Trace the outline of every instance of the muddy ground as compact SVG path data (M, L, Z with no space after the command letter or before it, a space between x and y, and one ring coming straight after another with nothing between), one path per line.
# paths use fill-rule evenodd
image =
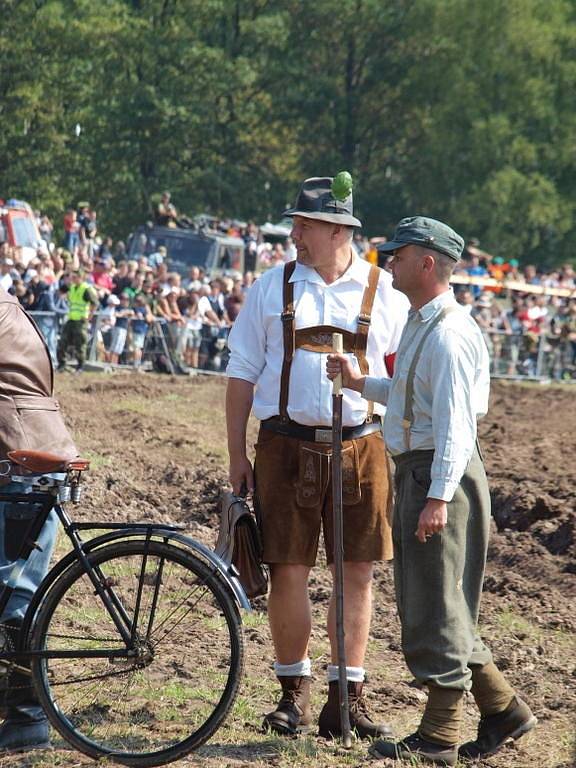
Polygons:
M524 694L540 720L537 731L483 763L494 768L568 768L575 765L574 730L576 707L575 631L576 561L576 389L497 383L493 387L490 415L481 422L480 434L492 491L494 518L481 620L482 632L512 683ZM194 537L213 546L216 536L218 491L226 481L227 464L223 408L224 382L216 377L174 378L149 374L81 375L64 374L57 379L57 394L82 453L92 460L87 499L76 515L82 519L145 520L185 523ZM273 659L265 617L265 599L259 598L246 622L247 662L244 686L232 716L206 747L178 765L201 765L213 768L253 764L264 766L332 766L365 764L365 745L356 745L349 754L312 736L289 742L264 736L257 731L261 716L273 703L276 693L271 667ZM417 724L425 694L413 687L401 656L390 566L378 567L373 625L367 660L370 706L405 736ZM328 660L323 618L330 587L326 572L320 565L313 573L311 586L315 623L311 649L315 672L314 709L320 711L325 690L323 667ZM40 753L0 760L0 766L77 766L91 763L80 755L60 748L50 755ZM474 733L476 713L472 698L467 699L465 737Z

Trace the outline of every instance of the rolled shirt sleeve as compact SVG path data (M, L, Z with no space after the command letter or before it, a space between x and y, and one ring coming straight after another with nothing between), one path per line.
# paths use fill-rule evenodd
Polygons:
M253 384L257 383L266 363L266 335L263 315L262 292L260 281L257 281L251 288L247 295L245 303L235 321L228 338L228 345L230 352L230 356L226 371L226 377L242 379Z

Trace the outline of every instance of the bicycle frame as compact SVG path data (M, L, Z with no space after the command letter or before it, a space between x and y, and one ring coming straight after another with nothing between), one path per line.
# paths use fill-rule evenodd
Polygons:
M189 549L202 558L224 582L233 596L239 608L250 610L250 604L238 579L236 568L225 563L209 548L189 537L182 534L177 526L134 523L103 523L95 522L75 523L69 518L63 503L57 501L53 494L37 493L0 494L0 501L16 504L38 504L41 508L37 516L32 520L7 582L0 588L0 616L5 609L33 549L38 548L36 540L51 511L55 511L72 545L72 550L57 562L41 583L28 608L22 627L22 637L27 638L39 606L56 578L75 563L79 562L109 614L123 641L125 648L115 650L53 651L34 651L28 650L0 651L0 661L21 661L35 658L127 658L133 656L136 637L143 583L141 577L133 618L129 617L111 585L107 584L100 568L92 566L88 558L90 553L109 543L120 539L136 537L148 542L160 538L165 542L176 543L183 548ZM82 540L79 531L100 529L110 531L87 541ZM146 555L142 564L141 576L146 570ZM159 577L155 596L156 600L161 580Z

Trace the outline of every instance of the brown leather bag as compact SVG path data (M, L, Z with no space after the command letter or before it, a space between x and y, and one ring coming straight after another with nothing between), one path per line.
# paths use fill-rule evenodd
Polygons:
M222 491L220 528L215 551L226 563L232 563L237 569L239 573L239 579L247 596L253 598L267 593L268 583L268 572L262 561L262 542L256 518L252 512L245 498L235 496L231 491Z

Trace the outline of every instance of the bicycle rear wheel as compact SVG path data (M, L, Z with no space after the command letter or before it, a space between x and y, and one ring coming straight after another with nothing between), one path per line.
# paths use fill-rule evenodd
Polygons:
M218 729L236 698L243 667L243 645L240 615L229 590L215 572L191 553L169 544L136 540L113 543L90 554L88 559L108 591L117 598L129 622L136 625L131 657L126 655L126 646L100 597L79 563L72 566L58 578L43 601L35 619L29 647L33 650L68 653L67 658L35 658L32 666L39 697L52 724L74 748L96 759L106 756L120 764L143 767L162 765L180 758L205 742Z

